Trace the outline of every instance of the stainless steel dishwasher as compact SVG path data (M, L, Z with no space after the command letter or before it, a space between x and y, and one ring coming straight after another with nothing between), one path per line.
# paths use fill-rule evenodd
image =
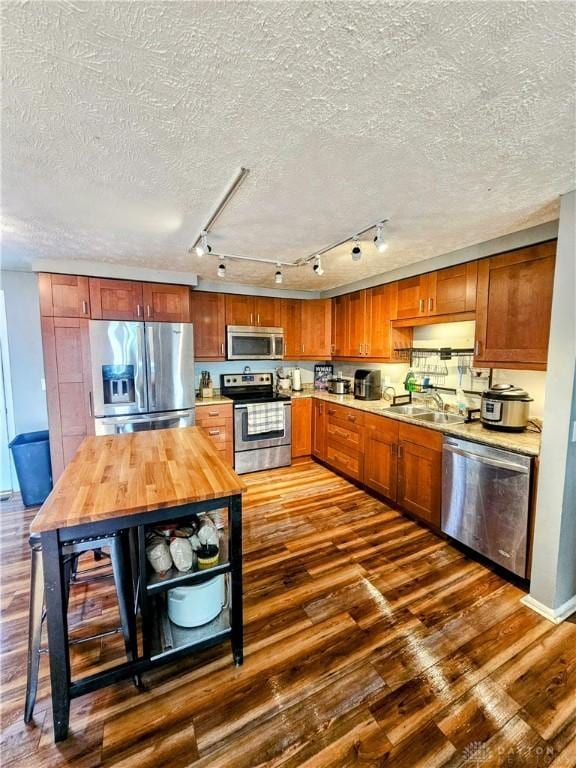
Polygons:
M442 517L442 531L468 547L523 578L527 577L527 558L531 461L530 457L480 444L445 436L443 448Z

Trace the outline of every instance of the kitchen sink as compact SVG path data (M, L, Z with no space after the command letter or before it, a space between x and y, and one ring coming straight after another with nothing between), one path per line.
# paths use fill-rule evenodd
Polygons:
M408 404L403 405L393 405L386 409L387 410L405 415L412 416L419 414L427 414L431 413L430 409L425 407Z
M419 421L440 424L451 424L464 423L464 419L460 416L441 412L431 411L414 415L414 419Z

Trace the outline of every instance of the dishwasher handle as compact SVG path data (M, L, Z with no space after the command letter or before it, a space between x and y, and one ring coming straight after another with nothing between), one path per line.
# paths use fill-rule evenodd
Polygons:
M505 469L523 474L529 474L529 469L523 465L488 457L445 444L443 447L445 451L448 451L469 459L473 460L501 469Z

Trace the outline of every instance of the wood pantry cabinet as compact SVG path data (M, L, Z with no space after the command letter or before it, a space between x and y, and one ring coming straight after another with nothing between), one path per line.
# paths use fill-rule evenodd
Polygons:
M53 479L54 484L85 437L95 432L90 410L90 389L91 383L89 343L88 336L88 320L79 318L42 317L42 336L49 426L50 448Z
M292 446L292 458L296 458L310 456L311 452L312 424L312 398L292 399L291 408Z
M82 276L39 273L38 280L40 307L41 316L76 318L90 318L89 278Z
M204 404L198 399L196 411L196 426L201 427L206 434L214 443L217 450L221 452L222 457L231 465L233 464L233 407L232 403L228 403L215 405Z
M225 294L225 325L239 325L269 327L278 327L280 323L280 314L281 300L269 297L258 297L243 295Z
M476 314L476 337L474 362L475 366L545 370L547 359L556 247L556 241L549 241L541 244L494 256L479 262Z
M225 360L225 294L193 291L191 295L191 321L194 326L194 356L196 361Z

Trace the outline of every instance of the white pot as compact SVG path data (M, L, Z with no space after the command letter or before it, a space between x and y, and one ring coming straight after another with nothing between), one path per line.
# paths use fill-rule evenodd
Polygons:
M171 621L181 627L195 627L207 623L215 618L221 611L225 603L225 575L219 575L209 580L196 585L175 588L167 592L168 608L168 614Z

